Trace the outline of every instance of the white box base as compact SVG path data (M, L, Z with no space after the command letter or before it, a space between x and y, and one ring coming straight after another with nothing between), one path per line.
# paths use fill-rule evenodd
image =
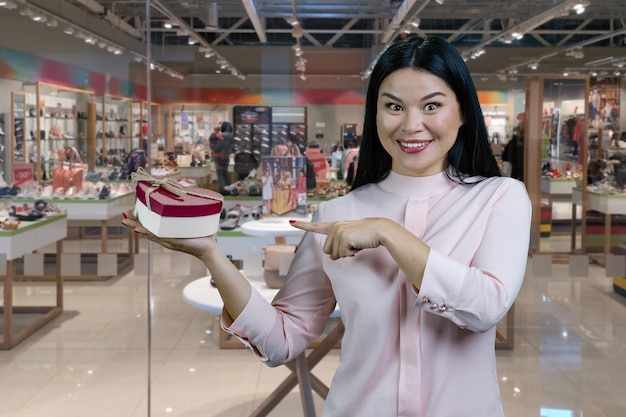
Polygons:
M158 237L163 238L194 238L208 236L216 234L219 228L220 212L213 215L194 217L164 217L150 210L138 199L136 199L134 214L145 228Z

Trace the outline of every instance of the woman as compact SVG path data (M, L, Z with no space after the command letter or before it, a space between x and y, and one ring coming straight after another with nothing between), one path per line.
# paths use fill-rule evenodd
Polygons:
M226 193L225 188L230 185L230 179L228 169L230 162L230 155L232 151L233 145L232 130L233 132L232 124L226 121L221 124L220 131L220 136L217 136L212 148L214 160L215 160L216 170L218 182L218 192L224 194Z
M274 187L273 177L272 176L271 169L268 165L267 168L263 171L262 182L262 197L264 205L265 213L266 217L270 217L272 210L272 203Z
M271 306L258 295L221 253L213 238L179 241L157 241L170 248L191 253L205 261L226 303L221 325L248 345L267 365L278 365L296 357L322 330L337 302L345 328L340 359L322 416L503 417L495 361L495 327L514 302L523 281L528 249L531 205L522 182L502 177L490 149L487 131L470 75L459 53L441 38L411 37L395 42L382 54L372 73L367 94L364 127L356 177L350 194L320 204L311 223L292 221L294 226L308 231L301 241L285 283ZM147 233L134 219L123 221L142 235Z

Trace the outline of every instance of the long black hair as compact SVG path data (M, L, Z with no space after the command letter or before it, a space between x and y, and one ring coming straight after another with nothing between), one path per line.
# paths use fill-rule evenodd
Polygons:
M352 190L367 184L379 182L388 176L391 169L392 159L382 146L378 134L376 122L377 116L377 104L380 86L386 77L399 69L410 68L427 72L441 78L455 94L464 122L459 129L456 141L447 155L448 175L462 183L465 176L493 177L501 175L489 143L487 129L472 78L463 59L456 49L442 38L412 36L397 41L388 47L378 60L371 74L366 99L363 133L359 153L359 162Z

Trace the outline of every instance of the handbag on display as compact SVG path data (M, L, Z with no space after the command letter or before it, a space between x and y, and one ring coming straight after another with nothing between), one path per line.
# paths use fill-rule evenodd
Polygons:
M52 176L52 183L53 189L62 188L66 191L72 187L78 192L82 189L83 179L86 172L85 165L75 147L68 147L64 153L65 159L69 159L69 161L63 160L53 169Z

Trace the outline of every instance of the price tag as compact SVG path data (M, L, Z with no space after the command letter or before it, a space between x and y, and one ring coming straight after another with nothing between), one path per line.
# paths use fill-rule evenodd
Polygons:
M14 163L12 170L12 176L14 185L20 186L25 183L34 181L34 168L33 164L25 163Z

